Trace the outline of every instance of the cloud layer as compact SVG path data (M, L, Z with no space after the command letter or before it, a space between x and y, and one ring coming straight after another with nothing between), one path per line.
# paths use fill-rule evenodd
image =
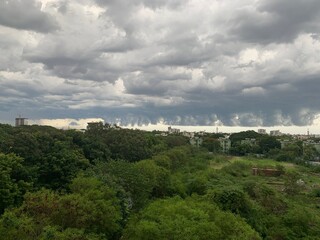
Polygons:
M296 0L244 0L240 1L178 0L81 0L77 1L57 0L5 0L0 2L0 119L6 121L20 113L34 119L47 118L102 118L107 121L125 124L165 123L179 125L218 125L239 126L308 125L313 123L316 115L320 113L320 100L318 96L320 89L320 2L315 0L300 1Z

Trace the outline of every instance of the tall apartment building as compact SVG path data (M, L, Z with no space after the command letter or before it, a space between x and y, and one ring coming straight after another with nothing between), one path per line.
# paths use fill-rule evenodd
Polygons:
M27 119L29 118L24 118L19 116L18 118L15 118L15 125L16 127L21 126L27 125Z

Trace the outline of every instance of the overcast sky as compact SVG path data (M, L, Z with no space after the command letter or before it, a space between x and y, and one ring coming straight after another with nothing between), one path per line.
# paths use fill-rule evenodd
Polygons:
M73 126L87 118L99 118L124 125L156 123L178 125L271 126L300 126L315 125L320 112L320 0L40 0L0 0L0 122L11 122L19 114L34 120L49 119L76 119L68 122Z

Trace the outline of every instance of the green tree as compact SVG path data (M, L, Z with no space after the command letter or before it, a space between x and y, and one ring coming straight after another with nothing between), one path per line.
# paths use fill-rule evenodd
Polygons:
M111 239L119 237L121 229L120 223L121 217L119 202L115 195L114 191L95 178L91 178L77 177L72 183L70 187L72 193L63 195L44 189L40 191L26 194L25 199L21 207L6 212L0 220L0 236L11 236L5 239L49 239L50 235L54 239L59 239L58 237L69 239ZM72 234L75 234L83 238L71 238Z
M48 188L57 189L65 188L70 182L77 174L80 170L84 170L89 166L89 162L83 155L79 150L70 148L67 143L63 142L56 141L52 147L50 153L43 157L38 164L39 168L39 176L38 183L40 186L44 186Z
M262 153L268 153L270 150L275 149L279 149L281 148L281 144L275 137L269 136L263 136L259 141L259 146Z
M205 138L202 144L202 146L208 150L208 151L216 153L221 151L221 146L219 140L218 140L214 138Z
M250 210L250 204L249 200L247 196L240 188L232 187L225 187L220 189L216 189L208 193L209 198L213 200L222 210L227 211L227 210L232 212L236 214L239 214L243 216L247 216L249 214Z
M303 157L304 161L314 161L319 155L319 153L314 146L306 145L303 148Z
M182 146L187 144L188 143L188 139L186 137L177 135L170 135L166 137L165 136L165 141L169 147L170 148L172 148Z
M264 136L254 131L250 130L251 131L247 131L236 133L231 134L229 138L231 140L232 144L233 145L240 142L240 141L245 139L247 138L254 139L258 139Z
M114 181L119 188L123 188L127 194L127 201L131 208L132 207L138 209L144 206L148 201L151 195L153 188L154 180L151 172L146 174L137 164L124 161L111 161L107 163L99 163L93 170L94 174L99 177L103 178L107 175ZM110 182L110 179L107 180Z
M285 182L284 185L284 191L289 195L296 195L300 193L304 186L304 184L301 178L301 175L296 171L289 171L291 172L287 172L284 177ZM300 185L299 181L302 181Z
M164 200L158 200L152 203L139 214L133 217L125 229L123 239L138 240L144 240L151 239L155 240L162 239L179 239L183 240L218 239L260 239L259 235L248 225L241 218L237 217L230 213L226 213L221 211L215 206L197 199L189 199L183 200L177 197Z
M28 179L28 171L23 165L23 159L13 154L4 155L0 153L0 213L4 212L4 209L10 206L14 206L22 202L24 193L31 188L31 183Z

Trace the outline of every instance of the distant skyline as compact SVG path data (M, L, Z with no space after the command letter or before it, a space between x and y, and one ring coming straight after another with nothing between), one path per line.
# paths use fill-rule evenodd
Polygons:
M300 133L308 131L320 135L320 0L115 0L0 0L0 123L13 123L15 118L20 114L35 123L56 125L79 126L89 120L99 119L124 126L138 126L143 129L162 128L170 125L196 129L202 127L211 129L217 126L221 129L252 129L265 128Z
M296 134L307 135L308 133L311 135L320 135L320 118L318 118L313 126L273 126L269 127L261 126L250 127L246 126L194 126L172 125L166 125L165 123L138 125L120 125L119 123L115 123L119 126L124 128L137 129L148 131L158 130L161 131L167 131L169 127L177 128L182 131L195 132L205 131L206 132L216 133L217 131L220 133L232 133L251 130L258 132L259 129L265 129L268 134L273 130L280 130L281 133L286 134ZM76 119L71 119L67 118L65 119L46 119L36 120L28 119L27 122L28 125L39 125L52 126L59 129L86 129L88 122L101 122L105 123L104 119L100 118ZM13 121L6 123L13 125Z

